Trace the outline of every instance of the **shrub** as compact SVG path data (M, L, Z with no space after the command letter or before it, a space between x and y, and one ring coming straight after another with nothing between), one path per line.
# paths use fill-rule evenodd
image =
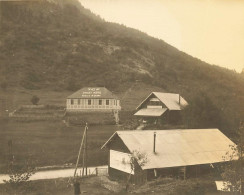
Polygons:
M33 105L37 105L40 99L40 98L35 95L33 97L32 95L31 101Z
M2 81L4 82L1 82L0 87L4 90L6 90L8 86L8 83L6 81Z
M9 180L3 180L6 185L5 187L6 191L10 194L26 194L27 190L28 192L30 188L30 177L35 173L35 169L30 163L32 162L27 159L26 160L26 164L22 166L16 165L15 163L11 163L9 167L9 174L8 174L10 178Z

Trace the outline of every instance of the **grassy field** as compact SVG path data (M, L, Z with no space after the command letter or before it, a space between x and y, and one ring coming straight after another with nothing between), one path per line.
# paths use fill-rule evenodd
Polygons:
M65 90L61 91L54 91L49 89L35 90L29 90L21 88L14 88L3 90L0 87L0 112L5 112L6 109L10 112L20 107L18 106L31 104L31 99L33 95L39 96L40 100L39 104L50 105L65 106L66 101L66 97L70 95L75 92ZM162 91L162 89L141 83L135 83L126 90L119 93L115 93L121 101L121 105L123 110L135 110L139 103L143 100L153 91Z
M76 163L77 155L79 149L84 127L66 127L64 123L57 121L53 121L31 122L25 123L10 121L2 121L0 128L0 173L4 173L7 171L9 148L8 141L12 140L12 149L16 164L24 164L26 160L32 163L35 167L40 166L62 165L68 163ZM103 165L107 163L107 151L99 149L111 135L115 131L120 127L105 125L103 126L90 126L88 132L88 162L89 166Z

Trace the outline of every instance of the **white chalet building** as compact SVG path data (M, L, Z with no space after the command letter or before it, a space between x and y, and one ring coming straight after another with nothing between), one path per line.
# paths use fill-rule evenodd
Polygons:
M117 111L121 110L120 101L114 94L104 87L86 87L79 90L71 95L67 97L66 104L66 110L71 112L75 111L76 112L82 112L96 111L100 111L104 112L111 111L117 112Z

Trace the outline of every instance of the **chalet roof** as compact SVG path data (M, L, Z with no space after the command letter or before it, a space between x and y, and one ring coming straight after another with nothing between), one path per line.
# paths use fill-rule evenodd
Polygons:
M88 98L93 99L99 98L104 99L119 99L114 94L104 87L86 87L77 91L71 95L66 98L68 98L72 99L76 98L80 98L80 99L84 98L84 99Z
M181 110L181 108L186 106L187 105L188 105L187 101L181 96L179 94L169 93L156 92L152 92L137 108L138 109L140 109L143 103L147 100L153 95L154 95L170 110ZM179 101L180 99L180 103Z
M139 110L133 115L138 116L161 116L165 111L166 113L167 108L144 108Z
M119 131L115 132L110 138L102 147L103 149L107 144L112 141L115 136L118 135L129 150L130 152L137 151L144 153L147 155L148 162L141 168L144 169L162 168L194 165L215 163L224 161L223 157L226 156L227 151L231 151L230 145L236 145L220 131L217 129L179 129L177 130L149 130ZM153 152L154 132L156 133L156 153Z

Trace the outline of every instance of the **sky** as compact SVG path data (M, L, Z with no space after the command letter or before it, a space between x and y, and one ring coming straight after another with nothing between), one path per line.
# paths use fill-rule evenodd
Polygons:
M218 65L239 72L244 68L244 0L80 0L81 4L86 8L90 9L94 13L100 16L107 21L114 22L130 27L134 28L146 33L151 36L161 39L180 50L211 64Z

